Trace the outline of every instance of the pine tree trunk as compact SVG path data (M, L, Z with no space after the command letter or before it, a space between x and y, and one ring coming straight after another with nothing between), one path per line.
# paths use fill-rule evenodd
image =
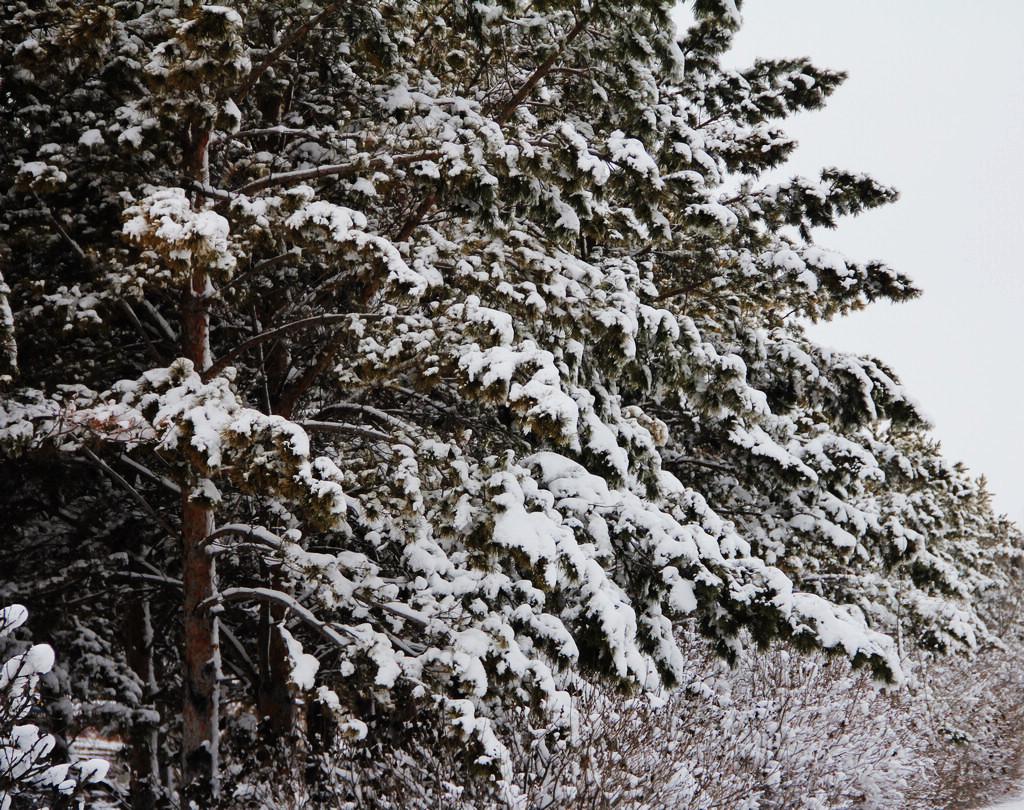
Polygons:
M187 491L182 498L184 621L184 669L185 691L183 713L183 785L186 798L197 801L200 808L204 802L217 797L219 792L218 767L219 728L219 638L217 620L209 602L215 594L215 574L213 560L206 552L203 542L214 529L213 511L204 505L191 500Z
M184 595L184 642L183 771L182 788L185 800L206 808L219 797L219 682L221 669L217 617L211 606L217 589L214 562L203 543L214 529L214 512L207 503L192 498L190 490L200 481L192 480L182 490L183 591ZM185 291L182 304L182 352L200 372L211 365L209 322L210 281L204 268L195 268L189 289ZM193 126L188 137L185 157L186 169L192 179L205 183L209 181L208 156L209 132Z
M325 779L326 770L325 766L331 759L337 725L336 718L316 699L307 704L306 719L306 743L308 752L305 776L311 801L315 803L320 801L320 806L329 806L329 801L338 799L333 794L333 784L331 779Z
M274 744L286 741L297 731L297 709L288 682L291 672L286 645L278 627L287 617L287 610L279 605L266 605L262 615L260 645L260 678L257 700L264 733L269 743ZM273 570L270 577L272 587L280 589L282 585L280 576Z
M290 684L291 668L287 645L281 632L281 626L287 617L287 610L278 605L267 605L261 617L260 650L260 675L257 698L258 708L261 719L260 730L264 745L262 753L274 767L279 777L299 791L305 780L306 739L304 734L305 715ZM287 590L278 566L272 566L267 572L270 586L276 589Z
M152 652L153 635L149 601L145 596L136 595L129 604L125 620L126 655L129 665L143 684L142 702L132 718L130 746L130 798L132 810L153 810L156 806L160 791L160 783L158 753L158 716L154 707L154 700L157 689Z

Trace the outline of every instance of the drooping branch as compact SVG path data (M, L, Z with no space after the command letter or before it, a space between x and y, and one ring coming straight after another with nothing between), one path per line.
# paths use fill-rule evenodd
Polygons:
M424 630L430 628L430 620L419 614L412 609L399 603L384 603L374 600L364 599L357 594L356 598L365 604L376 607L384 611L411 623L416 625Z
M319 619L293 596L277 589L258 587L236 587L223 590L218 598L225 601L252 599L273 603L286 608L327 638L337 643L345 644L333 626ZM217 540L229 536L235 536L278 551L286 544L283 539L264 527L251 524L224 524L203 541L207 548ZM411 608L394 602L383 603L360 594L354 594L354 598L365 605L377 608L425 629L430 625L429 620ZM394 644L407 653L414 654L412 646L390 633L386 633ZM347 631L352 638L358 638L354 633Z
M397 429L409 432L415 432L415 426L401 419L378 408L360 403L338 401L323 407L321 413L329 413L335 411L343 411L365 415Z
M223 525L205 538L202 545L207 546L216 540L231 536L236 536L246 540L254 540L272 549L279 549L283 546L285 541L274 533L263 527L251 524L233 523Z
M385 433L345 423L330 422L315 420L307 420L297 423L308 433L337 433L353 435L375 441L394 442L395 438Z
M208 183L204 183L196 181L185 181L184 185L185 189L201 196L225 202L230 202L236 198L239 193L217 188Z
M250 600L267 602L284 607L326 639L339 646L348 646L342 632L354 640L360 640L360 636L347 628L337 628L330 624L321 620L294 597L281 591L262 587L235 587L226 589L212 599L211 602L222 603L226 601L245 601ZM427 620L410 612L401 610L396 605L362 601L366 604L372 604L394 615L419 625L424 628L428 626ZM418 655L415 647L419 647L403 640L385 628L380 628L381 632L399 649L408 655Z
M337 629L328 623L321 620L311 611L300 603L295 597L281 591L262 587L232 587L224 590L212 600L218 602L245 601L253 600L267 602L283 606L329 641L341 647L348 646L348 641L343 634L347 634L350 639L358 640L359 636L345 628Z
M217 557L229 552L252 551L260 558L265 561L271 560L267 547L259 543L241 541L237 541L229 545L227 544L212 543L207 549L207 553L212 557Z

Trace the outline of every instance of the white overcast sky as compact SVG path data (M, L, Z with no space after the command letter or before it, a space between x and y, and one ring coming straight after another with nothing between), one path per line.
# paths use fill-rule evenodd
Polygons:
M896 305L880 303L840 321L813 328L814 339L829 346L877 355L892 367L932 421L947 455L988 476L997 509L1024 520L1024 227L1024 0L745 0L744 23L727 64L747 66L756 57L809 56L821 66L846 70L850 75L824 110L794 118L786 127L800 142L789 173L813 174L824 165L865 171L902 191L899 202L842 223L837 231L821 234L818 242L858 259L880 259L912 277L925 292L918 301Z

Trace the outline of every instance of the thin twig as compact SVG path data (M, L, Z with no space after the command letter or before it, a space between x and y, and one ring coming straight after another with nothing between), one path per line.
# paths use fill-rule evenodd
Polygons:
M179 534L171 527L145 497L122 476L113 469L87 447L83 447L82 451L92 462L98 466L127 491L143 508L149 515L155 519L168 536L175 537Z
M342 0L337 0L325 6L323 10L289 32L275 48L269 52L259 65L250 72L240 87L235 99L236 103L244 101L266 71L289 49L325 18L340 8Z
M281 393L276 402L275 413L290 419L297 404L303 395L311 389L318 379L333 363L335 357L342 344L345 335L342 331L333 335L323 347L319 355L314 362L303 371L296 380Z
M330 313L297 320L263 332L248 339L223 355L203 372L204 380L212 379L248 351L265 342L295 331L364 318L376 318L380 315L358 313Z
M161 365L165 364L165 360L154 344L138 316L128 301L124 299L120 299L119 304L135 327L137 331L144 341L149 352L154 361Z

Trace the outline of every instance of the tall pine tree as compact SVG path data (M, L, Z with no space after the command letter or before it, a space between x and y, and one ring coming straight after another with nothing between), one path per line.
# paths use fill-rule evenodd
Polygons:
M368 752L426 724L468 751L466 774L482 769L505 792L512 776L506 736L518 711L567 724L572 700L559 673L570 667L625 688L673 686L684 669L674 631L693 622L727 654L779 637L840 652L889 680L901 677L893 624L906 609L921 637L941 646L973 645L988 632L970 608L972 594L999 582L997 559L1012 531L993 517L982 487L940 457L921 416L884 363L815 347L800 324L918 293L910 281L882 264L851 261L814 243L818 231L896 196L867 176L828 167L816 178L764 183L795 147L777 122L821 105L844 77L800 59L763 61L740 73L718 65L740 20L731 0L698 0L693 27L677 35L670 2L282 2L211 5L175 0L5 1L1 24L0 368L5 590L45 618L86 716L67 722L115 728L129 740L134 807L153 807L171 790L202 808L242 795L248 761L220 762L221 729L242 735L246 714L259 719L259 766L318 781L290 764L344 737Z

